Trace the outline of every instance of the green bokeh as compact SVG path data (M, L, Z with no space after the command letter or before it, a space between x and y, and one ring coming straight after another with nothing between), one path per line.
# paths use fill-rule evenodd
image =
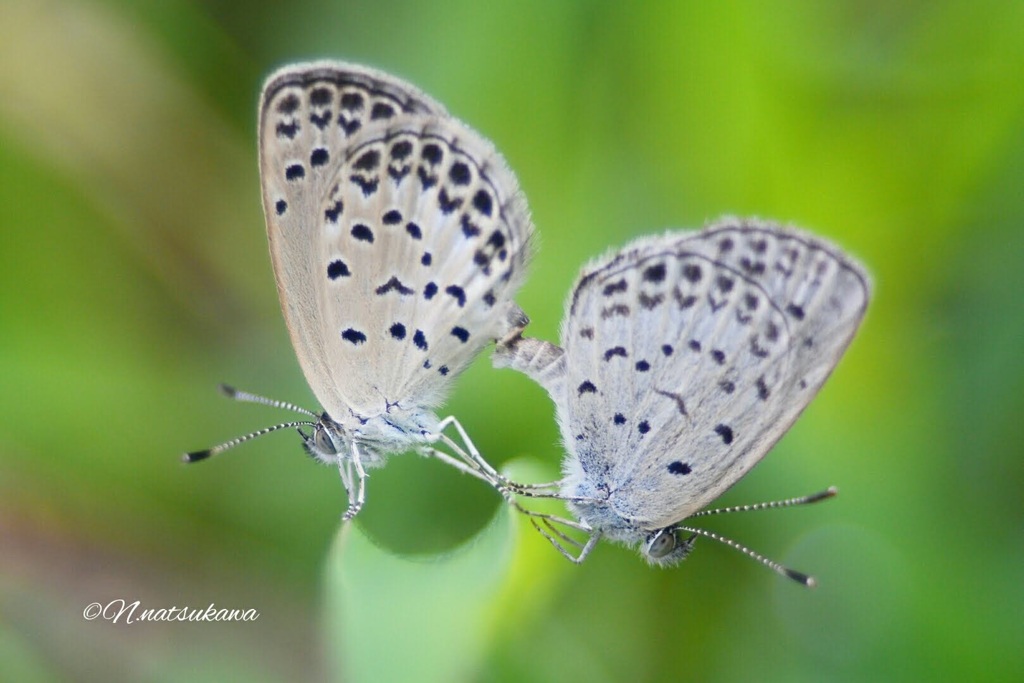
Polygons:
M423 667L478 681L1024 680L1024 431L1017 422L1024 409L1024 4L1016 0L909 2L579 2L560 1L160 2L3 0L0 17L0 680L252 680L426 680ZM807 226L858 254L875 276L876 294L863 329L825 389L771 456L721 500L723 505L786 497L838 484L841 497L821 506L714 520L714 529L818 577L821 588L806 592L720 545L706 542L677 570L652 570L629 550L603 544L580 568L563 561L523 521L497 515L500 498L480 484L415 456L397 456L373 476L359 525L337 536L344 501L337 475L303 457L294 434L273 435L201 466L181 466L178 456L280 419L273 410L227 402L214 391L220 380L312 407L280 315L265 243L255 151L255 105L262 77L282 63L315 57L344 58L392 71L417 84L497 144L519 176L540 235L538 254L519 300L532 319L531 335L556 340L565 294L584 261L644 233L702 224L722 214L761 215ZM538 386L481 358L460 380L448 405L495 464L513 459L536 479L556 476L560 452L551 406ZM253 607L262 615L255 623L111 623L83 619L85 605L122 598L152 607Z

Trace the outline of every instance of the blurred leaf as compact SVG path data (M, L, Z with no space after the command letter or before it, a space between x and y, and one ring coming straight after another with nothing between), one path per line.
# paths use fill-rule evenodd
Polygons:
M491 629L490 607L496 593L509 574L509 566L516 551L516 518L502 505L489 526L465 545L445 556L401 557L380 550L353 523L343 525L336 538L327 567L327 624L331 652L344 681L416 680L423 683L466 680L479 665L489 646Z
M493 649L503 629L522 632L543 607L562 573L551 569L570 566L507 505L501 505L489 524L478 535L448 554L431 556L399 556L381 549L355 524L345 524L338 533L326 567L326 617L329 649L341 678L350 681L414 680L421 682L470 680ZM521 481L540 481L547 469L524 457L510 463L504 473Z

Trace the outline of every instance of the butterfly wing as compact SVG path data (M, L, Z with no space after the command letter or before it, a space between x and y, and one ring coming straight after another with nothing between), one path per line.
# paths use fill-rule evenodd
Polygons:
M781 437L822 385L855 333L867 305L870 284L862 268L827 242L776 225L728 220L697 233L677 233L638 242L585 273L574 292L562 333L567 363L565 437L590 481L607 492L618 516L650 530L670 525L702 508L742 477Z
M270 77L264 90L260 116L261 171L269 240L279 294L291 337L307 380L325 409L333 415L369 418L395 410L416 411L439 403L448 384L488 341L508 333L512 298L523 274L532 228L524 200L510 170L490 144L412 86L378 72L339 63L316 63L288 68Z

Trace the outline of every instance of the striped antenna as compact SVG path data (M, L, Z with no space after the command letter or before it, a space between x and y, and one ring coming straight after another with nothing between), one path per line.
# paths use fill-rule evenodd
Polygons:
M718 541L746 555L779 574L795 581L808 588L814 588L818 585L815 578L806 574L788 568L732 540L710 531L676 524L675 528ZM698 517L731 513L790 507L815 503L832 498L838 494L838 490L834 485L825 490L814 494L784 500L706 510L697 513L686 519L692 519Z
M219 388L224 395L235 400L259 404L292 411L312 417L318 421L293 421L279 424L258 430L231 440L209 449L185 453L181 459L188 464L205 460L245 442L272 432L284 429L305 426L315 427L321 416L313 412L288 402L276 400L239 390L226 384L221 384Z
M832 486L825 490L814 494L778 501L765 502L756 504L735 506L701 511L694 514L686 519L692 519L698 517L738 512L743 512L790 507L815 503L834 497L838 494L838 487Z
M254 403L265 405L276 408L288 410L313 417L319 419L319 415L309 410L288 402L276 400L239 390L226 384L221 384L219 387L222 393L228 397L238 401Z

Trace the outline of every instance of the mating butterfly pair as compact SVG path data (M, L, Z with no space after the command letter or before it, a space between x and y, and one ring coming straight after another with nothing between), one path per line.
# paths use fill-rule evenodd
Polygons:
M683 520L724 510L701 510L745 474L776 443L820 388L856 332L867 305L871 285L863 268L837 248L805 233L766 222L724 219L698 232L672 232L640 239L585 266L567 301L560 346L522 336L528 319L514 301L530 252L533 224L514 175L491 144L418 89L392 76L364 67L329 61L285 67L267 79L259 111L260 168L270 250L284 317L306 379L325 411L320 413L227 388L233 398L296 410L310 418L277 425L185 457L194 463L268 431L296 427L313 458L338 467L350 502L342 519L354 517L365 501L366 469L383 465L387 454L415 449L499 488L569 560L582 561L601 537L637 546L651 563L672 564L687 556L698 534L720 540L807 586L814 581L704 529L682 525ZM510 481L485 461L454 416L440 420L434 412L457 375L491 342L497 342L493 364L523 371L547 390L554 403L566 450L561 481L527 485ZM537 496L563 498L573 514L572 520L531 511L517 500ZM794 505L823 500L836 492L830 488L821 494L725 511ZM565 527L587 535L579 542Z

